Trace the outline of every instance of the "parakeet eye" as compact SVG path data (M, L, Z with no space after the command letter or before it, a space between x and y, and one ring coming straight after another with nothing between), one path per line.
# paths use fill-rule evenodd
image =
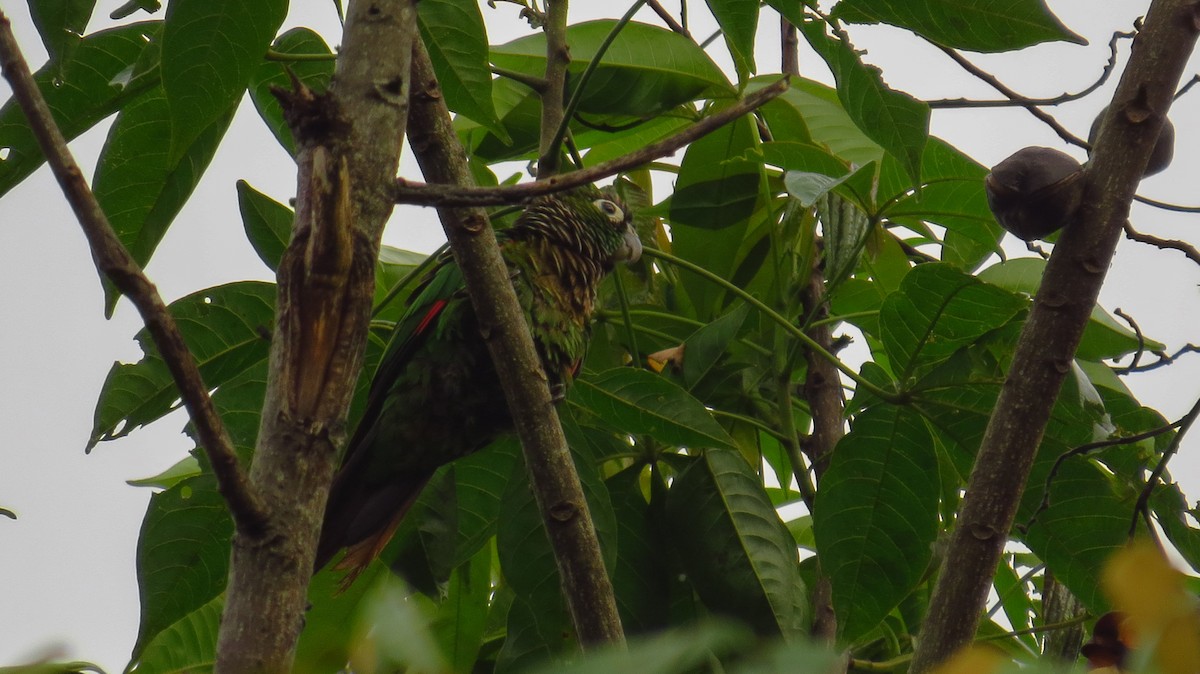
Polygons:
M608 199L601 198L596 200L592 203L612 222L617 223L623 222L625 215L623 209L614 202Z

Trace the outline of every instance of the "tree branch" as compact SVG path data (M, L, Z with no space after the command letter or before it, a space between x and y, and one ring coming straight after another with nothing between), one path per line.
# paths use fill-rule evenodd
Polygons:
M598 165L532 182L500 187L467 187L456 185L437 185L397 179L394 197L397 203L444 207L459 206L488 206L520 203L534 197L553 193L595 182L670 154L699 138L752 111L788 89L787 77L782 79L751 94L738 103L715 113L670 137L643 147L639 150Z
M1164 239L1143 233L1134 229L1128 221L1122 226L1128 239L1163 249L1171 249L1179 251L1196 264L1200 264L1200 252L1193 246L1185 241L1170 239Z
M267 386L251 477L271 509L267 532L261 536L234 535L229 578L218 640L216 667L217 672L289 672L304 616L317 541L356 380L362 369L374 287L374 273L383 227L393 208L392 192L407 116L412 47L417 31L413 0L350 1L342 45L329 93L315 94L294 81L292 92L276 92L297 142L297 194L295 223L277 272L278 296Z
M1113 256L1137 186L1166 116L1176 87L1200 31L1200 4L1193 0L1154 0L1133 46L1131 58L1116 91L1085 175L1085 192L1081 208L1063 232L1045 269L1043 280L1017 344L1010 370L983 438L921 632L911 669L916 674L928 671L972 639L1042 435Z
M569 47L566 42L566 32L568 16L568 0L546 0L546 23L544 30L546 37L546 68L544 78L547 86L540 91L541 109L541 131L537 169L538 179L545 179L558 173L561 159L561 136L556 137L557 130L567 124L564 118L564 103L567 68L570 62Z
M120 241L85 180L49 110L16 43L8 17L0 10L0 66L50 165L87 238L96 265L135 306L170 372L210 462L220 490L228 505L238 529L250 533L263 531L265 519L263 504L240 466L230 438L212 402L197 366L173 318L153 284Z
M480 328L490 349L523 450L533 489L556 557L566 601L581 644L620 643L624 638L613 592L600 552L599 543L537 352L530 336L487 215L481 208L441 208L438 212L464 278ZM473 181L426 51L418 40L413 61L415 85L409 131L410 144L427 180L469 186Z

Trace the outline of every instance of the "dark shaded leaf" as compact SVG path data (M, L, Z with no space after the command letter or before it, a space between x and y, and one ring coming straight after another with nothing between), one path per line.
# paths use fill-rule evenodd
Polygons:
M807 603L806 590L800 576L798 555L794 541L772 506L758 476L736 451L708 450L675 478L668 493L666 508L669 534L684 568L705 605L711 610L738 618L765 635L799 636L805 630Z
M276 270L290 238L294 214L291 209L256 190L243 179L236 182L239 206L246 235L258 256L272 271Z
M632 434L647 434L668 445L698 448L709 447L734 448L733 441L702 403L676 384L665 378L644 370L629 368L616 368L593 376L585 377L576 382L569 399L623 433Z
M907 29L944 46L979 52L1011 51L1048 41L1066 41L1084 45L1087 41L1064 26L1049 10L1041 0L1011 0L1000 4L990 0L867 0L841 0L832 13L833 17L850 23L871 24L883 22Z

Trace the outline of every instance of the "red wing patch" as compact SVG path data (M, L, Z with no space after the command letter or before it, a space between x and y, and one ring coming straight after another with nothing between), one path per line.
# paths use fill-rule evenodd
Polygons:
M440 299L435 301L427 313L417 327L414 334L419 335L423 333L426 329L436 318L448 303L446 299Z

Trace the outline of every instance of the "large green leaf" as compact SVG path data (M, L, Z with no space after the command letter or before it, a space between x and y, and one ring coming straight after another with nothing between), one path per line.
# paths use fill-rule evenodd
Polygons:
M184 616L161 632L145 646L140 657L132 659L125 671L130 672L134 667L139 674L177 674L183 672L199 674L212 672L215 666L215 655L220 618L224 603L224 596L217 596Z
M1051 485L1046 509L1033 514L1041 502L1049 466L1068 446L1057 445L1056 451L1042 454L1030 476L1029 485L1017 515L1018 523L1028 524L1032 516L1033 524L1020 538L1095 616L1109 609L1102 591L1100 580L1104 566L1110 557L1126 543L1133 510L1133 498L1123 499L1113 492L1112 478L1085 457L1073 457L1062 463Z
M826 35L824 22L807 22L800 27L812 47L828 64L836 79L839 98L845 110L862 132L880 145L902 164L913 185L919 184L921 177L921 158L928 134L930 112L928 106L906 94L889 88L883 81L879 70L862 62L857 52L843 42Z
M131 657L135 661L142 657L144 649L167 628L210 602L225 589L233 521L211 475L201 475L184 481L168 490L153 496L143 522L138 542L137 566L141 613L139 632Z
M784 129L792 129L803 122L805 136L793 131L789 136L776 136L776 140L806 142L813 142L824 146L840 159L861 166L882 159L884 151L877 142L863 132L847 112L839 99L838 91L821 83L803 78L792 78L790 88L771 102L777 106L775 114L768 114L768 120L779 120L770 128L774 134L776 126L782 125ZM747 91L753 91L768 85L776 79L772 76L764 76L753 79ZM819 169L799 166L795 169L814 171Z
M236 102L206 127L189 136L190 144L172 158L163 139L169 136L171 124L168 100L161 87L156 87L124 106L110 130L97 167L93 185L95 195L120 240L139 264L145 266L170 225L194 189L212 158L233 116ZM106 282L106 314L111 315L118 296L110 283Z
M245 231L248 239L258 256L272 271L276 270L290 238L294 214L291 209L255 189L242 179L236 182L239 206Z
M295 141L284 117L282 106L270 90L275 86L289 92L292 88L292 75L313 91L321 92L327 89L335 68L332 52L320 35L307 28L294 28L277 37L271 48L283 54L330 55L329 60L277 61L262 61L255 69L248 84L252 102L262 118L276 138L289 154L295 156Z
M907 177L897 161L889 155L882 162L879 191L880 202L889 204L884 213L887 219L919 231L925 222L936 223L946 228L941 259L971 271L996 251L1004 232L996 222L987 204L983 179L989 170L940 139L931 137L922 155L921 172L923 184L919 193L909 191Z
M724 278L732 278L745 251L751 219L764 210L766 190L762 163L742 157L757 147L757 135L752 116L744 116L692 143L686 151L669 205L673 253ZM708 320L717 314L724 291L705 279L683 272L682 283L701 320Z
M492 76L488 64L489 52L485 25L477 3L454 0L423 0L417 4L419 28L448 108L483 125L503 140L508 140L504 127L500 124L492 98Z
M883 22L910 30L940 45L979 52L1012 51L1043 42L1062 40L1087 45L1085 39L1067 29L1049 10L1042 0L886 0L843 0L836 5L832 14L834 18L853 23L873 24Z
M695 42L683 36L658 27L631 21L622 30L605 53L589 81L579 104L580 113L649 117L674 108L685 102L718 95L727 96L733 94L724 74ZM545 75L546 44L544 33L540 32L493 48L491 59L496 66L538 77ZM571 25L565 37L571 51L571 63L568 70L572 82L576 82L589 62L597 53L601 44L618 22L612 20L598 20Z
M79 44L97 0L29 0L28 5L31 17L40 35L52 62L60 67L71 60Z
M708 5L719 25L734 62L740 82L744 82L756 71L754 55L755 36L758 28L759 0L707 0Z
M762 634L794 638L803 634L806 626L807 596L800 573L797 549L791 535L773 508L759 477L739 453L725 450L708 450L680 473L672 483L667 499L666 514L670 535L682 565L708 609L741 619Z
M134 64L145 50L157 48L156 38L161 27L160 22L142 22L98 32L83 39L75 49L74 58L65 63L51 62L37 71L33 77L63 136L69 141L110 115L130 99L158 83L157 71L129 80ZM7 149L0 161L0 197L45 162L38 143L16 101L10 98L0 110L0 148Z
M894 368L905 376L943 361L959 349L972 344L982 335L1007 323L1027 307L1027 301L1015 294L983 282L947 264L936 263L918 265L904 278L899 292L893 293L885 299L880 312L881 334L885 348Z
M274 284L258 282L239 282L200 291L176 301L169 307L208 387L217 388L257 364L265 363L270 343L263 337L273 321L275 290ZM98 400L92 434L88 444L90 450L97 442L124 436L136 428L163 416L177 407L178 394L169 370L144 329L135 336L146 355L136 364L113 364Z
M842 640L853 642L871 630L919 583L929 563L938 530L937 508L939 489L938 467L932 439L922 420L908 408L882 405L857 416L850 432L839 443L821 485L813 515L813 525L821 567L832 579L834 605Z
M288 0L261 0L255 3L238 0L174 0L168 4L162 46L162 79L169 110L169 161L176 162L186 154L199 136L236 108L287 12Z
M1139 348L1138 336L1127 326L1118 322L1098 304L1093 309L1076 354L1078 358L1094 361L1117 358L1124 355L1136 352ZM1013 259L992 266L980 272L978 278L999 287L1033 296L1039 288L1046 263L1042 258L1029 257ZM1166 348L1165 344L1145 337L1143 345L1146 350L1157 351Z
M629 368L615 368L596 375L581 378L572 389L569 400L598 417L611 426L628 434L647 434L668 445L698 448L711 447L734 448L734 442L702 403L678 385L665 378L644 370Z

